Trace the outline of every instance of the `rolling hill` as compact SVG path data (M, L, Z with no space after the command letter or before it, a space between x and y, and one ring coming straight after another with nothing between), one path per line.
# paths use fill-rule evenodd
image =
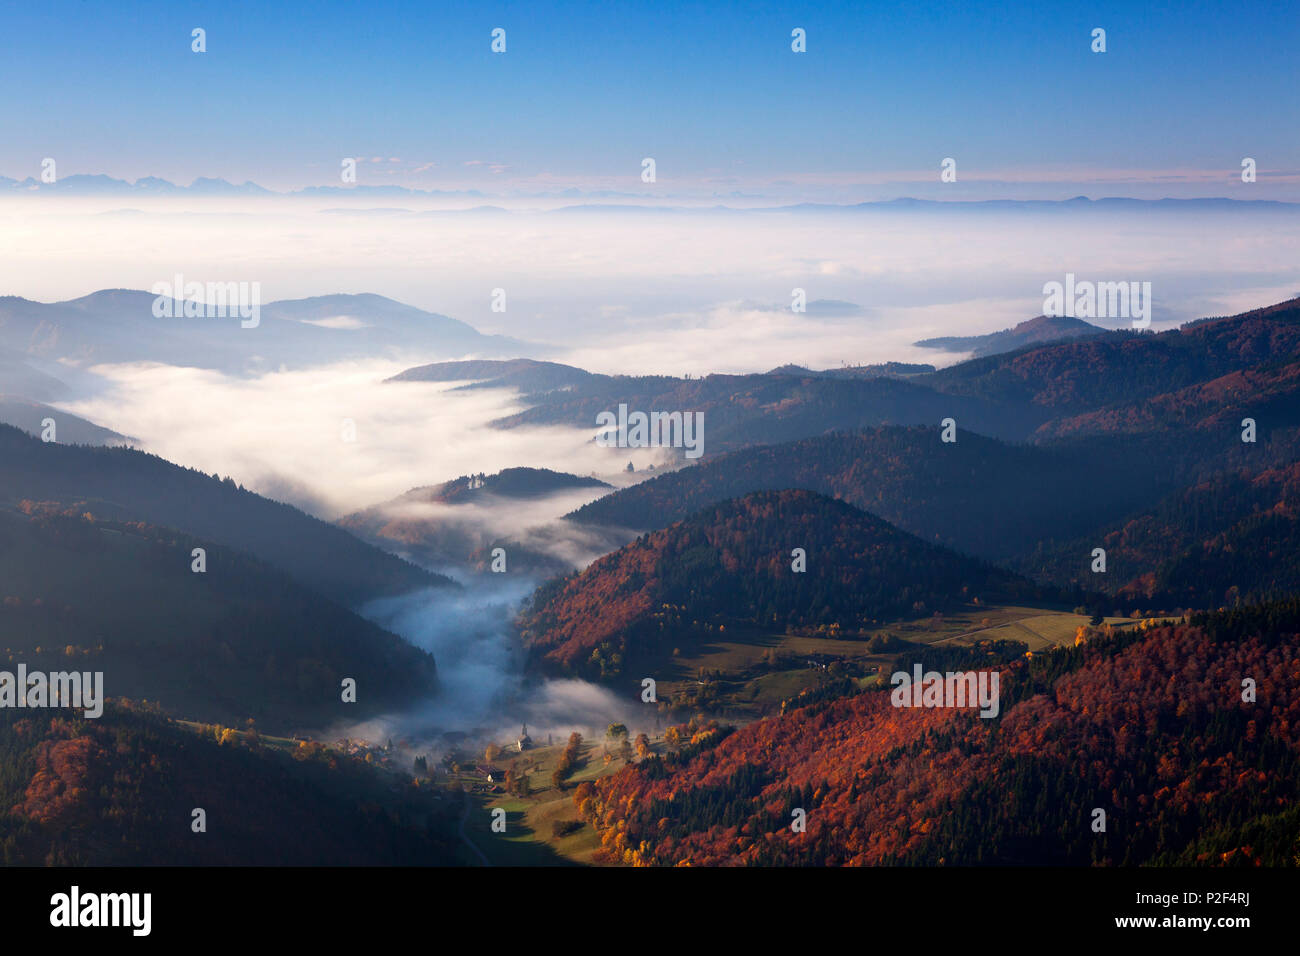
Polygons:
M515 499L528 499L544 497L572 489L596 489L613 487L607 483L594 477L573 475L543 468L515 467L490 475L464 476L438 485L415 488L394 499L392 504L437 502L448 504L468 503L485 496Z
M1130 402L1053 420L1039 427L1033 437L1037 442L1058 441L1096 435L1118 436L1187 429L1206 435L1211 432L1233 435L1239 434L1243 418L1250 417L1269 430L1300 426L1300 362L1283 358L1277 362L1239 370L1202 382Z
M528 359L506 360L473 360L435 363L408 369L384 381L392 383L403 382L442 382L461 381L470 383L463 388L514 388L527 395L536 395L585 383L593 378L593 373L571 366Z
M430 586L451 586L449 579L433 575L361 541L340 528L314 518L293 507L258 496L228 478L220 479L133 449L45 443L14 428L0 425L0 504L15 505L20 500L82 502L97 516L169 527L256 556L329 599L352 608L368 600Z
M929 424L954 415L962 426L991 436L1024 437L1048 417L1038 410L1004 406L978 398L948 396L918 383L926 367L864 368L815 371L787 367L760 374L677 378L669 376L614 376L590 373L569 366L522 361L444 363L407 370L388 382L474 380L468 387L508 387L518 389L530 408L492 423L504 429L533 425L567 425L597 431L597 415L626 404L630 410L703 413L705 424L703 454L708 456L743 447L880 424Z
M658 376L626 377L596 376L584 386L530 397L535 406L492 423L498 427L559 424L596 429L597 415L625 403L630 410L702 413L704 417L703 453L706 457L753 445L792 440L841 430L888 424L909 425L937 423L952 416L964 427L993 436L1020 437L1039 425L1045 417L1035 410L1004 406L977 397L949 396L918 383L924 376L904 380L896 377L855 378L763 374L759 375L709 375L695 380Z
M826 378L857 379L887 377L905 378L936 371L934 366L927 364L906 363L890 361L882 363L841 367L821 370L813 370L794 364L787 364L770 370L765 374L812 378Z
M175 716L240 724L250 717L267 727L299 730L368 717L421 700L437 689L433 657L297 583L293 578L245 554L176 531L139 523L97 519L83 502L67 508L27 502L20 510L0 510L0 642L8 670L21 661L31 669L103 671L106 695L156 701ZM341 682L345 677L357 681L357 702L342 703ZM193 571L193 549L206 551L206 570Z
M842 499L928 541L992 559L1003 559L1032 549L1044 538L1073 538L1115 515L1127 513L1150 499L1170 479L1160 462L1135 458L1125 477L1095 467L1094 452L1014 445L959 430L956 443L942 443L938 427L881 427L740 450L624 488L582 507L567 517L577 522L645 531L663 527L713 503L758 491L801 488Z
M1232 490L1230 476L1256 476L1288 468L1300 455L1300 299L1264 309L1203 321L1161 334L1110 333L974 360L914 379L918 383L1039 409L1047 417L1016 445L960 431L956 444L940 444L936 422L926 429L878 428L733 451L609 495L570 514L573 521L642 531L662 527L709 503L759 490L805 488L844 499L926 540L1013 565L1018 571L1060 586L1098 588L1135 601L1142 595L1166 606L1218 606L1228 594L1274 595L1291 574L1282 567L1291 533L1282 514L1271 525L1252 524L1277 560L1250 564L1224 556L1251 552L1243 521L1254 512L1278 504ZM1233 568L1228 578L1203 568L1205 587L1197 587L1190 571L1199 559L1186 549L1205 546L1220 534L1220 565ZM1106 546L1112 562L1105 578L1089 572L1092 548ZM1256 441L1242 442L1242 422L1255 420Z
M1044 410L1046 419L1069 417L1115 405L1127 404L1189 387L1300 353L1300 298L1233 316L1200 321L1162 333L1114 332L967 361L915 380L948 394L974 397Z
M914 342L915 346L953 352L970 352L974 358L1003 353L1040 344L1104 333L1106 330L1074 317L1041 315L1018 324L1012 328L976 336L955 336L932 338Z
M989 565L927 543L845 503L806 491L760 492L714 505L603 557L577 575L542 586L519 621L526 649L544 666L610 677L622 667L668 656L673 650L740 626L778 630L807 628L849 633L893 618L921 616L978 598L984 602L1042 596L1028 581ZM806 572L792 570L793 550L804 549Z
M12 296L0 296L0 349L35 358L69 360L84 364L147 361L215 369L237 374L285 367L298 368L357 358L397 354L462 355L526 354L538 348L511 338L481 334L466 323L373 294L331 295L263 303L256 327L241 327L241 317L155 317L153 309L156 296L149 291L103 290L65 302L43 303Z
M1040 317L997 336L1016 334L1029 344L931 372L923 366L888 365L816 371L787 366L754 375L712 375L689 379L666 376L616 376L593 374L568 366L527 361L447 363L410 369L391 380L474 381L470 387L516 387L531 407L492 423L501 429L534 425L565 425L595 430L597 415L625 404L630 410L700 412L705 416L705 457L749 447L883 425L934 425L951 416L961 428L1006 441L1044 442L1134 428L1142 416L1176 416L1185 404L1212 403L1215 393L1231 394L1243 401L1272 399L1269 409L1291 402L1293 371L1270 366L1300 352L1300 299L1237 315L1203 320L1163 333L1108 332L1086 324Z
M20 396L30 401L45 402L54 401L67 397L71 390L68 385L56 377L33 367L27 360L27 356L12 350L0 348L0 393L11 397Z

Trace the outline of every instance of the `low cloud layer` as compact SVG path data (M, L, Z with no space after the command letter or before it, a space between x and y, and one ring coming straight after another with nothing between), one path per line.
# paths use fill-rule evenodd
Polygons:
M398 501L378 507L384 520L393 523L401 532L386 545L392 550L399 550L412 561L428 565L433 570L452 574L468 555L496 541L507 541L548 556L571 569L581 569L598 557L626 543L627 537L609 529L560 521L561 517L610 492L608 488L580 488L534 498L516 499L486 493L476 500L452 504L423 501ZM446 552L445 562L421 560L419 553L407 553L406 545L414 538L430 549Z
M556 345L594 371L755 371L787 362L809 365L907 360L909 342L929 336L978 334L1010 326L1043 311L1043 284L1071 273L1093 280L1152 282L1157 329L1232 307L1264 305L1300 292L1300 215L1294 207L1152 208L1047 206L1000 210L957 204L909 208L768 210L544 209L517 203L508 209L432 209L409 203L380 207L355 200L198 203L192 200L144 201L128 212L117 202L87 199L0 205L0 258L7 266L0 292L49 301L76 297L101 288L146 288L179 272L200 281L259 281L266 301L342 292L374 292L468 322L480 330ZM804 288L808 302L841 301L861 305L859 313L795 315L788 310L794 288ZM493 289L506 290L506 311L493 311Z
M522 409L513 393L501 390L459 390L442 383L383 383L404 365L374 361L237 378L213 371L157 365L103 366L95 369L110 385L94 397L64 405L69 411L138 438L143 448L180 464L231 477L257 492L292 501L327 519L387 500L412 488L479 472L492 473L511 466L543 467L580 474L617 472L627 458L616 449L599 448L590 440L595 431L560 427L519 428L505 431L487 426L490 421Z

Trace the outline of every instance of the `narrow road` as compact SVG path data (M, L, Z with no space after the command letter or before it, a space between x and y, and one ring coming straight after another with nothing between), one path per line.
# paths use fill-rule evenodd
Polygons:
M1049 639L1027 627L1020 622L1042 615L1031 615L1024 618L996 623L979 627L928 643L930 647L969 637L980 632L1005 627L1014 626L1034 638L1052 643Z

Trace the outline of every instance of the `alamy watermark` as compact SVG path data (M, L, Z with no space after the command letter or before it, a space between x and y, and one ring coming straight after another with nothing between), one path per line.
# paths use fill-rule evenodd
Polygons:
M619 404L617 413L605 410L596 415L596 426L602 430L596 436L597 444L603 447L631 448L640 447L675 447L685 449L685 458L696 459L702 454L704 412L629 412L627 404Z
M261 301L260 282L186 282L182 274L177 274L172 282L162 281L153 284L151 291L156 297L152 307L152 315L157 318L220 318L239 317L243 328L256 328L260 323L260 307Z
M81 708L86 718L99 718L103 712L103 672L54 672L28 671L25 663L18 663L16 672L0 671L0 708L39 708L58 707Z
M130 928L134 937L148 936L151 931L151 892L111 893L82 892L79 886L73 884L68 893L57 893L51 896L50 926L58 928L97 927L115 927Z
M996 671L948 672L944 674L932 671L923 673L921 664L916 663L911 674L901 670L891 675L891 704L896 707L979 707L981 718L995 718L1000 711L999 696L1000 673Z
M1064 283L1052 280L1044 284L1042 291L1045 296L1043 314L1050 317L1105 318L1132 318L1133 328L1148 328L1151 321L1152 282L1148 281L1093 282L1088 280L1078 281L1073 273L1067 273Z

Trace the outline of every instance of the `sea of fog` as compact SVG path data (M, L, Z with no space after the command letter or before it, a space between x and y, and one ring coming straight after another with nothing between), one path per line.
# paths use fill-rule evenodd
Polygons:
M690 374L763 371L788 362L819 368L893 360L944 363L959 359L912 346L920 337L979 334L1008 327L1043 312L1043 285L1072 273L1083 280L1151 282L1155 328L1264 305L1300 294L1300 217L1292 206L1128 211L1089 207L815 210L497 209L368 208L359 203L282 200L206 203L192 199L125 210L112 201L0 203L0 258L7 266L2 292L53 302L104 288L146 288L178 272L208 281L260 281L264 301L342 292L373 292L469 322L480 329L556 346L558 360L603 372ZM366 358L340 365L272 371L249 377L161 364L94 367L100 386L64 408L137 439L142 447L177 463L233 477L247 487L330 519L424 485L512 466L544 467L623 482L628 451L596 447L590 430L562 427L497 430L488 423L522 408L515 393L422 383L383 384L383 379L412 365L463 356L426 354ZM370 735L433 735L449 729L504 735L526 721L541 733L598 728L617 718L636 728L648 720L635 701L577 681L526 682L507 625L535 581L489 575L467 582L463 592L410 595L361 609L366 615L436 655L444 691L422 709L373 724ZM479 515L485 526L516 530L548 524L576 505L568 499L513 513ZM578 568L595 556L590 542L567 540L566 560ZM802 314L789 308L797 288L810 304ZM490 308L497 289L506 292L504 313ZM344 419L355 423L353 441L340 437ZM652 455L631 454L641 470Z

